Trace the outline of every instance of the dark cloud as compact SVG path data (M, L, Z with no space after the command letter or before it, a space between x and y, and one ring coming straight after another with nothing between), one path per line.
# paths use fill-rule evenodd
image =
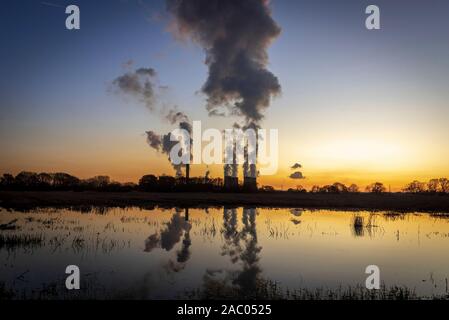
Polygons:
M140 102L146 105L149 109L153 109L156 101L155 97L154 82L154 78L156 75L156 71L151 68L140 68L132 72L128 72L118 77L112 81L112 85L117 93L126 95L131 96L136 99Z
M221 107L229 107L238 114L245 117L247 122L259 122L263 117L263 110L269 106L272 95L280 93L281 87L276 76L267 70L268 58L267 50L272 41L280 34L280 28L272 18L268 2L263 0L166 0L168 10L173 18L173 30L177 36L191 38L204 48L206 55L206 63L209 69L208 78L201 91L208 96L208 110L211 115L222 114Z
M302 168L302 165L298 163L295 163L292 167L291 165L291 169L297 169Z
M185 122L187 122L189 118L188 117L186 114L180 111L179 111L175 108L170 110L169 110L165 118L172 124L178 123L182 121Z
M167 155L168 159L171 163L176 172L176 176L182 176L182 168L186 165L182 164L173 164L170 158L170 153L173 147L181 142L178 141L171 141L171 132L164 135L160 135L151 130L146 132L147 138L147 142L149 146L157 151ZM186 122L189 120L187 116L184 115L187 121L183 121L178 123L179 128L186 130L189 134L193 131L190 122ZM190 139L190 146L192 143L192 139Z
M292 179L305 179L305 178L302 173L302 172L297 171L293 173L289 176Z
M155 77L156 75L156 71L154 69L150 68L140 68L135 71L135 73L138 75L144 76Z
M154 149L159 151L160 150L162 145L161 136L152 131L147 131L146 133L147 137L147 141L151 148L152 147Z

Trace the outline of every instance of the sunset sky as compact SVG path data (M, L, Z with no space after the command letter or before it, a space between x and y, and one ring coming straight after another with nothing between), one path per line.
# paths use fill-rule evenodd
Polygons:
M272 0L270 5L274 19L283 31L269 48L269 70L278 77L283 93L274 98L261 123L262 127L279 129L279 171L275 176L260 177L260 184L271 184L278 188L330 183L337 181L362 185L379 180L397 190L413 179L424 180L449 175L449 1L304 1ZM157 73L157 81L162 89L157 101L176 106L194 120L201 120L204 128L230 128L240 117L209 117L205 105L205 97L200 91L208 72L203 49L192 41L176 39L170 31L169 20L163 0L93 1L8 1L3 1L0 16L0 173L17 173L23 170L41 172L67 172L83 178L102 174L120 182L137 181L143 174L175 174L166 156L157 153L147 145L145 132L149 130L166 133L175 127L163 121L160 113L152 111L135 99L117 94L111 89L113 80L128 71L126 63L132 61L131 68L153 68ZM81 30L71 32L65 28L65 5L78 4L81 11ZM381 12L381 30L369 31L365 28L365 7L370 4L379 5ZM303 181L288 178L294 162L302 163ZM192 175L204 175L206 166L192 166ZM222 166L210 167L212 177L222 177Z

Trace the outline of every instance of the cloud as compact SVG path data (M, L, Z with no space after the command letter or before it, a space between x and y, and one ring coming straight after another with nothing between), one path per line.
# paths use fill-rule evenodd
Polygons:
M295 163L294 165L289 168L293 169L297 169L302 168L302 165L298 163Z
M152 131L148 131L146 132L147 136L147 143L154 149L158 151L161 149L162 143L161 136Z
M289 176L289 178L294 179L305 179L305 178L301 172L297 171L293 173Z
M116 78L112 82L112 84L116 92L116 93L130 96L136 99L147 107L152 111L156 102L154 85L154 79L156 75L156 71L151 68L140 68L136 70L128 72Z
M206 53L206 58L205 62L209 69L209 75L202 88L202 92L207 95L207 109L210 115L222 115L221 107L231 108L232 112L244 117L248 123L260 121L263 117L263 111L269 106L271 98L281 92L281 86L276 76L267 69L268 59L267 50L273 40L279 36L281 29L272 18L269 6L269 1L253 0L166 0L167 8L173 19L171 29L177 38L189 38L201 45Z
M170 109L165 117L170 123L171 124L173 124L181 122L188 122L189 120L188 116L183 112L182 111L178 111L176 107L172 108L174 109Z
M157 151L167 155L168 159L172 165L176 172L176 176L182 176L182 168L186 165L182 164L173 164L170 158L170 153L173 147L181 142L178 141L171 141L171 132L164 135L160 135L151 130L146 132L147 138L147 142L149 146ZM189 134L193 131L188 117L185 115L182 117L177 118L177 120L181 119L185 119L187 121L182 121L178 123L179 130L180 129L186 130ZM190 139L190 146L192 143L192 139Z

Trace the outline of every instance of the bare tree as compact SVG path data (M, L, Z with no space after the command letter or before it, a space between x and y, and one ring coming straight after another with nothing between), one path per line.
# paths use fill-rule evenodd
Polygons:
M348 192L353 193L358 193L359 191L359 187L355 184L351 184L348 188Z
M376 193L382 193L386 192L386 189L382 182L376 182L367 186L366 189L367 192Z
M441 192L445 193L449 193L449 180L446 178L440 178L439 180L441 191Z
M427 184L427 190L432 193L436 193L440 191L440 184L439 179L431 179Z
M405 192L414 193L422 193L426 191L426 188L425 183L415 180L406 186L404 189Z

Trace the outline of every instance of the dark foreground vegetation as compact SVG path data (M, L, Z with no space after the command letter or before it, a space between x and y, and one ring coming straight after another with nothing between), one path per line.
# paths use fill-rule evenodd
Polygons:
M0 206L5 208L26 209L46 206L63 207L76 206L80 207L97 206L164 206L199 207L228 205L232 206L289 207L347 209L449 212L449 180L445 178L433 179L426 183L415 181L406 186L401 193L386 192L386 187L380 182L371 183L363 193L359 191L359 187L354 184L347 186L338 182L331 185L315 186L308 190L300 186L286 191L277 191L270 186L262 186L255 192L247 192L240 186L232 191L223 187L223 180L219 178L212 179L207 176L190 178L187 182L186 177L179 177L146 175L141 178L138 184L113 182L108 176L98 176L88 179L80 179L66 173L44 173L22 172L17 175L4 174L0 179Z
M187 179L182 176L175 177L166 175L156 176L151 174L142 176L137 184L132 182L124 183L112 181L109 176L97 176L86 179L81 179L67 173L39 173L23 171L15 176L11 174L4 174L0 178L0 191L90 191L113 192L145 191L154 192L244 192L243 186L239 186L233 190L226 189L221 178L211 178L207 175L203 177L194 177ZM355 183L348 186L340 182L336 182L332 184L321 186L315 185L309 191L299 185L295 188L291 188L286 191L293 193L319 193L334 194L357 193L362 191L379 194L380 193L387 193L387 189L382 182L375 182L367 186L363 191ZM437 179L432 179L427 182L414 181L405 186L402 191L403 193L436 194L449 194L449 179L445 178L439 178ZM259 186L258 192L277 192L272 186Z
M202 287L195 290L189 290L177 298L183 300L187 299L192 300L417 300L421 299L430 300L447 300L449 297L447 294L438 295L422 296L417 295L414 290L406 287L398 286L388 287L382 284L380 290L369 290L364 287L359 285L353 286L341 287L334 289L325 288L307 289L307 288L284 290L275 282L259 278L253 291L242 290L239 286L230 286L219 282L207 283ZM45 285L39 290L34 290L30 296L22 292L17 292L0 282L0 299L4 300L27 299L48 300L101 299L105 300L112 299L136 300L145 299L140 294L132 292L107 292L93 280L83 282L82 288L74 298L73 292L69 294L65 287L60 283L52 283Z
M254 193L183 192L173 193L141 192L137 191L129 192L66 192L56 191L52 192L32 191L27 192L9 191L0 191L0 207L18 210L29 210L39 207L75 208L92 207L122 207L133 206L145 208L157 206L164 207L214 207L229 206L285 207L352 210L389 210L405 212L449 212L449 196L436 194L414 194L392 193L379 194L369 193L353 193L339 194L278 192L266 193L262 192Z

